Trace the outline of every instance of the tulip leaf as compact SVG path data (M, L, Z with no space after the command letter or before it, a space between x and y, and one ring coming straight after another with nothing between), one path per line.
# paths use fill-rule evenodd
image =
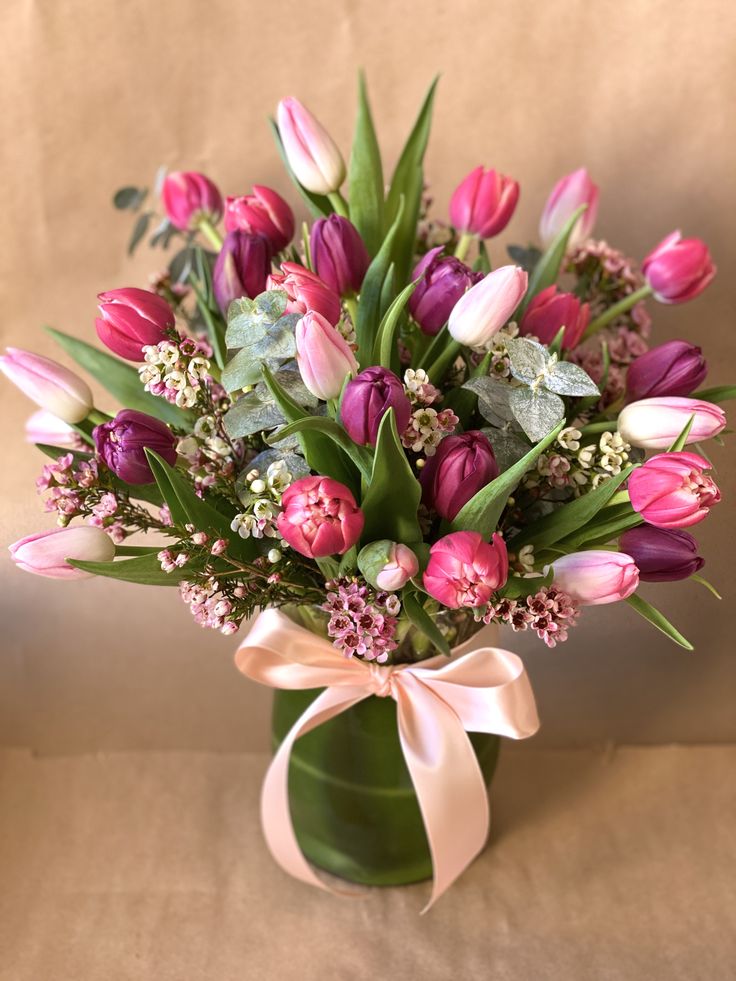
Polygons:
M684 448L687 442L689 434L695 421L695 416L693 413L689 418L685 426L680 434L670 446L666 452L681 452Z
M414 281L404 288L397 298L392 303L382 321L377 334L374 346L372 364L391 368L397 353L395 338L396 331L402 314L410 297L418 285L418 281Z
M384 317L396 296L396 271L394 263L392 261L385 276L381 290L379 309L380 317Z
M736 385L723 385L695 392L690 397L692 398L717 404L728 400L736 399Z
M419 525L417 513L421 497L421 488L412 470L399 438L393 409L389 409L384 415L379 426L372 471L362 504L365 517L363 540L367 542L386 539L406 544L423 540L422 531Z
M442 654L449 656L451 652L450 646L448 641L430 615L424 608L419 594L407 590L402 595L402 606L404 612L414 627L430 641Z
M364 75L360 71L358 85L358 109L355 132L349 166L349 203L350 219L360 234L370 255L374 257L380 246L383 230L383 207L384 185L381 158L368 99Z
M309 191L300 183L292 170L285 152L276 121L270 117L269 122L276 145L286 171L312 213L317 218L328 216L333 212L332 205L327 197Z
M373 349L374 337L379 325L381 297L385 279L391 266L391 252L394 239L397 232L404 208L402 198L395 220L375 257L368 268L361 287L357 318L355 326L358 346L358 361L361 367L370 367L368 361Z
M608 521L596 522L584 527L578 532L561 540L557 543L558 547L569 553L583 548L587 549L600 547L618 538L626 531L643 523L643 518L628 505L622 514L611 517Z
M371 472L371 457L368 451L354 443L343 428L336 421L324 416L307 416L285 426L266 441L270 443L278 441L294 434L317 433L326 436L349 456L360 472L363 477L368 478Z
M518 320L525 310L532 298L542 291L556 282L566 253L569 238L580 217L588 206L584 204L575 210L556 237L535 265L526 294L515 314L513 319Z
M689 651L695 650L693 646L670 622L662 613L636 593L626 598L626 602L645 619L681 647Z
M536 575L529 577L514 575L510 576L500 592L503 597L509 599L517 599L532 595L538 592L539 590L552 584L554 574L551 568L543 575Z
M96 575L144 585L169 586L178 586L180 582L191 576L194 569L192 563L167 573L163 571L156 553L153 553L107 562L96 562L68 559L68 564Z

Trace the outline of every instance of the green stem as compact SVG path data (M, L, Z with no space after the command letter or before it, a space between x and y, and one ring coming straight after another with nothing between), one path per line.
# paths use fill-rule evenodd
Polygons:
M313 271L310 241L308 222L302 222L302 241L304 252L304 259L307 270Z
M349 315L354 327L357 327L358 313L358 303L354 295L349 297L344 297L343 300L348 311Z
M347 202L339 190L328 193L327 196L334 209L335 212L345 218L349 218L349 210Z
M95 426L108 422L111 417L94 408L92 408L85 419Z
M460 235L454 254L455 257L462 261L465 257L474 238L472 233L465 232Z
M629 310L640 301L652 295L653 290L650 286L646 285L634 292L630 294L606 310L596 318L590 322L583 335L581 340L585 340L607 325L621 315Z
M630 499L628 490L621 490L614 494L610 499L606 507L611 507L630 502Z
M218 253L222 247L223 240L219 233L212 223L209 218L203 216L199 220L198 229L215 249Z
M593 434L617 430L617 420L608 420L600 422L592 423L584 426L580 429L582 434Z

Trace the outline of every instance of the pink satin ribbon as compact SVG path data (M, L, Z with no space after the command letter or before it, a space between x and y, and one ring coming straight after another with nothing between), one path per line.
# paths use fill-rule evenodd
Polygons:
M538 730L539 722L530 683L520 658L507 650L487 646L449 659L440 656L412 665L382 666L355 658L342 658L330 642L297 625L277 610L268 609L259 615L236 655L236 665L247 677L273 688L288 689L325 688L291 728L276 753L264 781L261 802L262 827L272 856L286 872L305 883L347 896L319 879L299 848L292 823L288 795L289 760L293 744L301 736L372 695L395 699L400 742L421 810L433 864L434 882L427 910L483 849L488 835L490 820L486 783L466 731L492 733L516 739L528 738Z

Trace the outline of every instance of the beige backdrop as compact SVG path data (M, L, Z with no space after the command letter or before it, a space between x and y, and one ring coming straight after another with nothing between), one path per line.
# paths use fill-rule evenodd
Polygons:
M2 341L54 353L39 327L46 322L91 340L97 291L145 282L158 259L143 248L134 262L124 256L130 221L109 207L111 191L125 183L149 183L158 165L204 170L228 193L245 191L252 182L271 184L297 204L280 166L264 120L282 94L295 93L314 109L347 152L352 126L356 67L366 67L385 158L392 165L425 88L435 71L443 72L427 166L440 215L457 180L479 162L499 167L522 181L521 204L509 232L515 242L533 237L545 194L559 175L585 163L603 190L597 233L639 257L675 226L707 240L721 269L714 285L694 304L654 310L658 341L683 336L703 343L712 366L712 384L734 381L734 155L734 49L736 8L723 0L551 0L513 3L425 0L421 4L286 1L276 5L225 0L44 0L5 0L0 9L0 119L2 123ZM51 752L114 748L260 748L266 745L267 695L241 679L230 663L235 642L196 628L174 591L98 581L66 585L17 572L3 552L1 573L0 743ZM568 644L552 652L525 638L508 638L527 658L545 725L534 746L596 742L727 741L735 738L733 640L733 458L715 448L725 504L698 530L710 577L725 593L721 606L694 583L646 590L697 645L697 654L685 654L643 624L625 607L589 611ZM41 458L23 443L21 426L32 407L7 385L0 385L4 448L0 543L50 525L32 489Z

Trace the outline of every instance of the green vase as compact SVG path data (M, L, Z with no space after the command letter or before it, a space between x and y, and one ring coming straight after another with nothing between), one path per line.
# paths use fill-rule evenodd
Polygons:
M370 697L305 735L293 745L289 774L289 794L292 818L299 844L306 857L316 866L352 882L384 886L408 884L432 877L431 859L420 811L400 746L396 720L396 705L392 698ZM272 729L274 750L303 711L321 691L275 691ZM469 734L487 784L492 778L499 750L499 736L482 733Z

